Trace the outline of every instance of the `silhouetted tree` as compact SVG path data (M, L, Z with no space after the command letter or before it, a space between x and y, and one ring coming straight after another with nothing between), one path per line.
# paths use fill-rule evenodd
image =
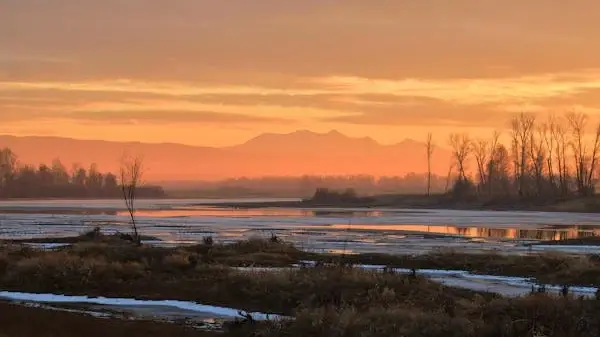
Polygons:
M133 240L139 245L141 241L136 222L136 201L138 197L137 192L139 185L141 185L141 181L143 172L143 161L141 157L132 157L124 156L121 162L120 175L121 181L122 197L130 216L133 233Z
M515 159L515 169L518 185L518 192L520 196L524 195L526 186L525 187L528 170L528 158L529 144L533 130L535 119L533 115L522 113L511 120L511 132L513 143L513 148Z
M107 197L111 197L115 196L115 192L119 189L117 178L114 174L110 173L108 173L104 176L103 189L103 195Z
M500 144L495 147L487 164L487 171L488 179L486 183L488 184L488 191L490 191L490 196L494 194L500 194L507 197L510 193L511 180L510 173L510 156L506 147Z
M471 146L471 142L468 135L465 133L460 134L454 133L450 135L449 144L451 147L456 167L458 170L459 180L466 180L466 164L470 153L472 148Z
M589 138L588 121L587 115L580 113L569 113L559 119L550 114L548 120L538 124L533 116L522 113L511 120L511 156L503 145L498 145L498 136L496 132L491 140L482 139L472 142L472 152L464 146L466 137L455 134L451 135L449 142L453 151L454 161L459 170L455 184L451 190L455 195L462 194L472 186L465 174L464 163L472 153L477 163L478 183L476 190L480 192L487 187L489 198L510 198L515 196L521 199L528 199L533 202L544 202L571 196L588 196L594 194L599 174L598 170L600 150L600 124L596 125L594 136Z
M70 175L64 165L57 159L53 160L52 165L41 164L37 167L17 164L17 156L9 149L0 149L0 198L41 198L50 197L57 198L64 197L68 198L91 197L98 198L102 197L117 198L121 196L121 189L115 175L111 173L104 174L99 171L95 164L90 167L89 172L79 166L75 165ZM165 193L162 188L154 186L138 186L138 197L164 197Z
M434 150L435 146L432 139L432 133L428 133L426 144L427 158L427 195L430 196L431 192L431 186L432 170L431 165L432 157Z
M0 192L5 191L6 194L6 190L13 181L17 170L17 157L9 148L5 148L0 150ZM0 193L1 197L2 193Z
M472 143L473 152L476 162L477 166L478 178L480 186L485 186L487 178L485 166L491 151L489 147L490 147L488 140L484 139L473 140Z

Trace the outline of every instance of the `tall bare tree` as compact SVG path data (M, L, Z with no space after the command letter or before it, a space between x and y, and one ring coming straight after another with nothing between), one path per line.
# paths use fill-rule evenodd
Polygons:
M120 180L122 192L122 198L125 204L130 217L133 234L133 241L138 244L141 244L141 239L136 221L136 209L137 191L142 182L141 181L143 173L143 159L140 157L131 157L127 155L124 155L121 161L120 174Z
M448 170L446 177L445 192L448 192L450 186L451 176L452 178L452 173L454 169L455 165L452 161L449 165Z
M510 180L510 156L508 150L501 144L496 144L491 154L487 167L488 173L488 183L490 196L494 195L500 192L505 196L509 196L511 187Z
M588 119L586 114L574 112L566 113L566 119L567 119L571 134L571 143L575 165L576 175L576 181L578 193L582 195L586 193L586 179L588 175L586 161L588 160L587 153L587 145L584 140L585 130L587 125Z
M550 185L555 189L555 181L553 161L555 153L555 137L554 137L556 125L556 120L555 116L551 114L546 122L542 124L540 131L541 131L541 136L543 139L547 153L546 163L549 181Z
M546 152L544 138L544 129L543 125L541 126L535 126L534 129L536 132L531 134L531 139L529 145L529 155L531 162L535 179L536 191L538 196L542 195L542 191L544 183L544 170L546 159Z
M497 172L495 168L498 164L496 160L497 156L495 156L496 152L498 148L498 142L500 139L500 132L496 130L492 135L492 138L487 146L487 154L482 156L478 161L482 161L483 163L482 170L483 168L483 174L485 177L485 183L488 189L488 194L491 196L493 193L494 184L491 182L495 179L494 174ZM479 152L476 149L475 152Z
M488 140L484 139L478 139L472 141L473 154L475 158L477 167L479 184L480 187L486 186L487 180L486 167L485 169L486 163L490 154L489 148L489 144Z
M461 134L457 133L452 133L449 138L449 144L451 147L456 166L458 170L459 179L466 180L466 162L471 151L471 142L468 134L464 133Z
M17 156L12 150L8 148L3 148L5 149L0 149L0 189L6 186L12 178L15 173L17 169Z
M511 127L514 150L516 151L515 156L515 164L518 165L516 169L518 176L516 177L519 190L519 195L522 196L525 192L525 181L528 168L528 156L529 144L535 123L535 116L528 114L522 113L511 120Z
M427 195L430 196L431 187L432 169L431 167L432 157L435 148L435 144L433 142L432 133L428 133L427 140L426 140L427 162L428 169L427 182Z
M517 195L544 199L548 197L580 195L585 196L596 194L596 185L600 179L600 123L594 126L596 130L587 130L592 125L587 115L580 113L570 113L556 117L549 115L548 119L538 124L533 116L522 113L511 120L511 153L498 141L498 133L491 139L479 139L470 141L470 146L466 146L468 135L454 133L450 136L449 143L452 150L454 168L458 171L453 176L458 178L452 191L455 197L472 196L472 191L480 193L488 188L490 196L511 197ZM466 161L470 154L474 156L477 166L478 183L474 185L466 175Z
M559 183L560 190L563 195L567 194L569 187L569 169L567 165L566 159L568 146L568 141L566 133L566 128L564 125L563 120L559 120L555 125L553 130L552 135L555 141L556 151L556 155L557 167Z
M593 148L591 158L590 168L588 173L587 182L589 193L595 192L595 180L594 182L595 176L595 171L597 171L598 157L599 152L600 148L600 123L598 123L596 127Z

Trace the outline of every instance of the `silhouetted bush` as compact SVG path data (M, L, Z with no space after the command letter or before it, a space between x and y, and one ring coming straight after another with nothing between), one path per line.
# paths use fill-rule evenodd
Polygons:
M354 189L347 189L343 191L333 191L327 188L318 188L315 192L312 198L304 201L319 204L347 204L366 203L374 201L372 198L364 197L359 197Z

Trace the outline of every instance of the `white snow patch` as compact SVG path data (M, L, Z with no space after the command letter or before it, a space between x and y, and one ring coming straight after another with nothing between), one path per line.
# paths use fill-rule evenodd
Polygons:
M101 297L93 298L86 296L73 296L53 294L41 294L1 291L0 298L16 301L39 303L80 303L116 306L161 306L177 308L183 310L213 314L222 317L239 317L239 311L236 309L198 304L193 302L173 300L141 300L129 298L109 298ZM259 320L281 319L282 316L262 313L250 313L254 319Z
M442 283L449 286L457 287L479 291L485 291L498 293L505 296L518 296L528 294L531 290L532 285L536 290L538 286L542 285L532 278L478 274L474 274L468 271L462 270L417 269L416 274L424 276L434 281ZM570 286L569 292L576 295L593 296L597 292L598 288L594 287ZM291 268L262 268L248 267L246 268L235 268L236 270L252 272L252 271L273 272L288 270ZM356 268L371 271L383 271L386 266L380 265L355 265ZM554 291L558 292L562 290L562 286L557 285L545 284L546 291ZM316 266L316 261L301 261L301 264L296 264L291 267L298 268L302 266ZM412 269L402 268L391 268L390 270L397 273L408 274L412 272Z
M23 245L31 247L45 250L49 250L64 247L71 246L71 244L67 243L23 243Z

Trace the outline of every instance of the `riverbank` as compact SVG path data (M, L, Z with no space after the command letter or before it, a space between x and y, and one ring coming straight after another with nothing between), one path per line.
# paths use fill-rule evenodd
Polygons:
M483 201L457 201L446 195L378 195L366 198L360 198L354 201L349 202L333 201L335 202L317 201L307 199L300 201L241 202L225 202L218 205L220 207L238 208L243 209L266 208L381 208L428 209L471 210L518 211L563 212L594 213L600 213L600 197L571 198L547 201L525 200ZM196 204L196 206L214 206L214 204Z

